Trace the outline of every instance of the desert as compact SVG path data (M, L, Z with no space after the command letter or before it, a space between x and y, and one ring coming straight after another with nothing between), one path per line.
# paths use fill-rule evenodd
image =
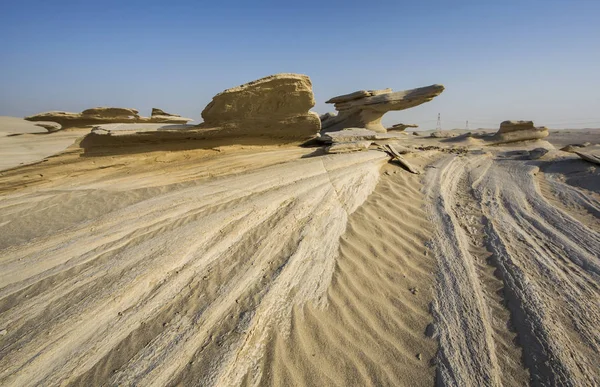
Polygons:
M116 56L94 55L108 48L99 43L89 56L63 58L43 66L70 69L98 60L113 79L96 72L82 84L75 73L60 78L61 88L29 88L16 82L11 96L0 95L0 289L0 386L600 386L600 118L571 119L599 101L564 87L571 82L542 83L549 68L524 74L543 85L541 94L529 94L527 85L517 88L511 71L498 72L498 84L481 80L477 60L461 62L469 71L444 63L409 67L418 72L403 72L403 62L363 53L397 42L390 32L394 14L338 7L335 13L260 7L231 19L237 11L189 5L175 12L157 4L123 20L103 9L86 25L74 24L87 36L112 36ZM230 24L210 27L224 34L229 28L249 37L236 49L245 56L253 49L251 35L276 55L262 62L253 56L233 59L214 47L241 38L217 34L201 36L216 53L195 61L172 53L191 50L182 31L193 31L188 15L200 10ZM281 36L306 39L314 12L323 37L331 33L339 45L277 45ZM182 75L207 72L203 85L189 85L203 98L175 97L189 82ZM58 4L39 20L73 20L75 10ZM316 50L318 57L288 65L285 54L297 50ZM524 58L502 52L497 70L512 63L528 68ZM408 21L409 40L421 42L424 24ZM303 14L304 37L296 26L283 26L275 14L288 21ZM98 29L93 20L102 20L126 35ZM547 24L533 20L524 30L547 31ZM124 58L149 52L130 69ZM382 17L382 26L366 26L366 16ZM141 33L154 35L152 40L121 40ZM33 77L51 77L30 68L18 69ZM435 42L446 36L433 25ZM502 39L521 42L503 29ZM591 80L578 90L595 90ZM481 118L463 119L463 111ZM468 34L496 34L483 29ZM158 75L148 78L145 65ZM15 59L23 52L8 48ZM235 71L224 63L236 61ZM348 58L361 62L356 69Z

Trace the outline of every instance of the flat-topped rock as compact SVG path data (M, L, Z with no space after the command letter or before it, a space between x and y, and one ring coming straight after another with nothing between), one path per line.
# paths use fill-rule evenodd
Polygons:
M80 113L75 113L59 111L53 111L41 113L31 116L25 118L25 120L36 122L41 121L58 123L62 129L73 127L81 127L114 123L167 123L184 124L193 119L172 115L154 115L150 117L141 117L136 109L112 107L98 107L87 109Z
M489 139L495 144L499 144L515 142L527 141L543 139L549 135L549 130L545 127L535 127L532 121L503 121L500 125L499 131Z
M216 95L201 113L204 120L203 127L220 127L227 128L232 135L247 136L264 136L295 139L301 140L313 137L320 129L320 117L315 113L309 111L315 104L310 78L305 75L284 73L269 76L243 85L226 90Z
M444 91L444 86L440 85L433 85L425 87L397 92L392 92L391 89L379 90L364 90L341 96L335 97L326 102L334 104L335 109L339 112L337 116L329 118L322 122L322 128L321 133L333 132L353 127L358 128L365 128L376 132L385 133L386 129L381 123L382 116L389 111L396 111L411 108L430 101Z
M105 118L115 118L120 117L135 118L139 117L139 111L135 109L126 108L110 107L98 107L94 108L87 109L81 112L80 116L93 116Z
M321 135L320 139L322 142L326 142L343 143L350 142L375 140L378 139L378 133L367 129L359 128L350 128L334 132L328 132Z

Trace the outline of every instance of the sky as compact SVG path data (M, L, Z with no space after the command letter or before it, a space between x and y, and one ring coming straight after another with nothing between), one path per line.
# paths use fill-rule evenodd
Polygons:
M600 127L600 0L572 0L384 1L190 1L54 1L4 0L0 9L0 115L23 116L51 110L79 111L96 106L132 107L149 116L152 106L201 121L201 112L215 94L227 89L274 73L288 72L310 75L317 105L312 109L321 114L335 109L324 103L329 98L357 90L391 88L397 91L439 83L447 90L431 102L412 109L385 114L383 123L390 126L399 122L419 124L421 129L435 129L439 112L443 129L462 128L496 128L503 119L525 119L552 128Z

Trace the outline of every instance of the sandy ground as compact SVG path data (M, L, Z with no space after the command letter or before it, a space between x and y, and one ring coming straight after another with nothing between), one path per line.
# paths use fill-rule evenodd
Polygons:
M425 172L416 176L389 162L386 154L376 151L324 156L318 149L268 144L205 144L201 150L193 144L153 144L136 147L83 149L75 131L61 134L72 139L64 152L53 155L48 145L62 133L1 136L0 140L21 138L27 164L0 172L0 385L322 385L591 385L600 384L600 260L600 168L571 154L554 150L539 160L527 160L513 147L484 147L465 138L452 141L406 135L406 145L431 147L405 157ZM549 140L559 147L568 142L600 142L599 132L552 133ZM34 142L45 151L32 156L26 145ZM471 147L469 152L450 152L450 147ZM0 160L7 165L13 156L3 152Z

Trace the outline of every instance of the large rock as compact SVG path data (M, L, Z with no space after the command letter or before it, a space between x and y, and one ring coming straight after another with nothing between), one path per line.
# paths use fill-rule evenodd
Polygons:
M204 120L203 127L222 127L227 135L244 136L265 136L290 139L306 139L314 136L320 130L320 120L317 114L309 111L315 104L310 78L305 75L284 73L266 77L234 88L228 89L216 95L201 113Z
M425 87L409 90L394 92L390 89L378 90L364 90L332 98L325 103L334 103L335 109L339 112L337 116L329 116L326 120L322 121L322 128L321 133L337 131L352 127L363 128L382 133L386 132L385 128L381 123L382 116L389 111L394 111L407 109L430 101L444 91L444 86L440 85L433 85Z
M500 124L498 132L489 139L495 144L500 144L524 141L538 140L547 137L549 134L548 129L544 127L535 127L532 121L505 121Z
M25 120L37 122L38 121L45 121L54 122L60 124L62 129L74 127L82 127L96 125L115 123L163 123L184 124L192 119L171 115L154 115L151 117L141 117L136 109L112 107L97 107L95 108L87 109L80 113L74 113L58 111L54 111L37 114L33 116L25 117Z

